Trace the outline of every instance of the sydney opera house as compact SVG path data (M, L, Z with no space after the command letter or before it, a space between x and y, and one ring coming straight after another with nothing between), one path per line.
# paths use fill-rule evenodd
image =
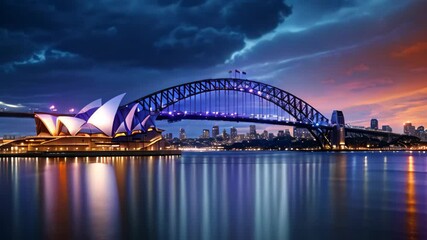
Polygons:
M110 150L114 151L139 150L161 150L164 146L164 141L161 134L162 131L155 126L154 121L155 116L151 115L148 110L143 110L140 104L136 103L132 105L120 108L120 104L125 94L121 94L102 104L101 98L88 104L80 110L77 114L71 115L66 114L62 115L53 113L35 113L36 131L37 135L0 143L0 150L3 152L11 152L66 151L106 151Z

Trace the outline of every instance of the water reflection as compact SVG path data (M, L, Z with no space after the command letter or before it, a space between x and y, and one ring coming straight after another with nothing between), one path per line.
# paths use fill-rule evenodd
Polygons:
M406 222L407 222L408 233L409 239L418 239L417 234L417 221L416 196L415 183L414 160L413 156L409 156L408 159L408 165L407 182L406 180L407 186L407 208L406 210L407 214L407 218Z
M60 239L69 238L116 239L120 238L137 239L352 239L384 238L415 239L426 237L426 228L423 224L427 219L427 180L425 154L392 153L272 153L193 153L178 157L139 157L51 159L0 158L0 230L3 238Z

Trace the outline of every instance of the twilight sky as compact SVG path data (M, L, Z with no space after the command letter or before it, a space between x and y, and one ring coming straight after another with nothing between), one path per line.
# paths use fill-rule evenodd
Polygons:
M227 77L228 69L242 69L248 73L248 78L274 85L292 93L307 101L327 117L336 109L343 110L348 124L368 126L370 118L378 118L380 126L390 124L395 132L402 132L403 122L410 121L417 126L427 124L427 0L390 1L384 0L286 0L234 0L124 0L120 1L96 0L92 1L84 0L69 1L59 0L2 0L0 6L0 108L13 108L18 111L33 108L45 110L54 103L61 112L73 107L77 109L100 97L105 101L123 92L127 93L124 102L128 102L160 89L178 84L206 78ZM32 120L1 118L0 123L0 137L5 134L34 134L35 125ZM210 128L215 122L183 122L173 124L159 123L160 127L177 134L177 128L192 126L194 136L200 135L202 128ZM246 130L247 124L219 123L223 127L236 126ZM273 132L284 127L262 126Z

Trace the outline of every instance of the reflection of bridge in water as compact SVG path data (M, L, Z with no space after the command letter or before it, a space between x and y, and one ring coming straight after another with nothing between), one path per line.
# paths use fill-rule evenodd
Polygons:
M406 145L419 139L415 137L381 131L354 128L345 124L344 117L341 111L334 111L330 120L308 103L300 98L286 91L264 83L244 79L230 78L223 79L208 79L182 84L155 92L120 107L119 111L123 113L129 113L134 106L138 103L138 111L149 111L151 115L156 116L156 120L167 120L171 122L183 120L215 120L283 125L305 128L310 132L323 149L344 148L346 138L363 137L378 138L394 144ZM34 113L22 113L0 112L0 117L33 117Z

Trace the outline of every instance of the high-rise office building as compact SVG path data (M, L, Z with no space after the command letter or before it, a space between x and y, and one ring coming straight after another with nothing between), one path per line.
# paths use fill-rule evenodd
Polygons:
M382 128L383 131L392 132L392 128L388 125L383 125Z
M290 131L289 129L285 129L284 135L287 136L291 136Z
M378 130L378 120L376 119L371 119L370 126L370 128L374 130Z
M201 137L206 139L210 137L210 134L209 129L203 129L202 135L203 136Z
M254 125L250 125L249 128L249 135L250 139L256 139L256 134L257 136L256 130L256 126Z
M186 133L184 128L180 128L179 131L179 139L181 140L186 139Z
M261 136L261 138L267 140L268 138L268 131L266 130L264 130Z
M415 135L415 126L412 125L412 123L408 122L404 124L404 134L409 135Z
M274 138L274 134L273 133L269 133L268 136L268 140L273 140Z
M219 127L216 125L212 127L212 137L215 138L218 136L219 136Z
M234 127L233 126L230 130L230 137L233 141L234 140L237 138L237 129Z
M279 130L277 136L280 137L284 137L285 135L284 130Z
M224 140L230 139L229 138L229 134L227 134L226 129L223 129L222 136Z
M420 126L416 129L415 133L417 134L414 134L422 140L425 140L427 138L427 134L426 134L424 126Z

